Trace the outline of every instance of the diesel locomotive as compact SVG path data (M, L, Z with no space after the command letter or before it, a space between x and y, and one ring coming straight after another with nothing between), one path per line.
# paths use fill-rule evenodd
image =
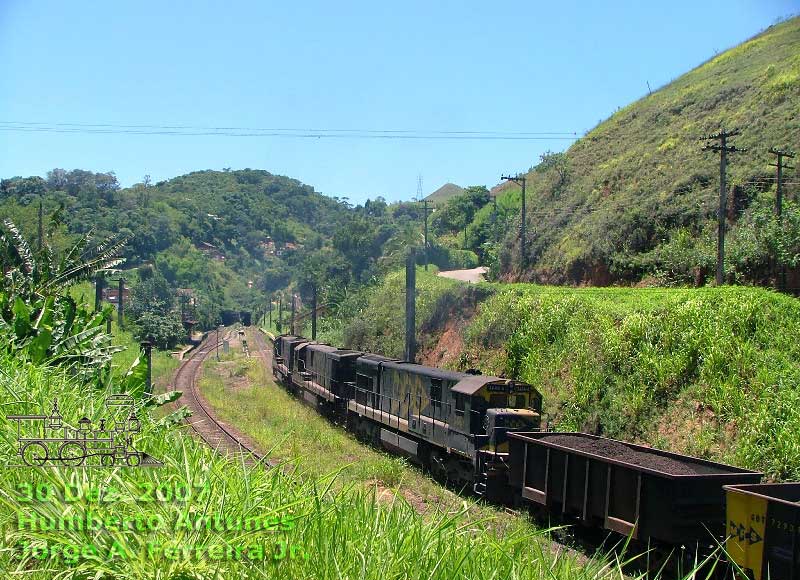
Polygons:
M311 406L345 425L361 437L430 469L433 474L460 486L471 486L484 496L495 497L501 495L505 485L509 447L508 432L540 429L542 396L534 387L524 382L483 375L449 371L367 353L342 349L313 342L299 336L281 335L274 342L273 373L276 379Z

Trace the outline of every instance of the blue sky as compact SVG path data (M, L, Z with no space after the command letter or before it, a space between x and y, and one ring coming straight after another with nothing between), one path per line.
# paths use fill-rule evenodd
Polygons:
M676 77L782 18L800 11L797 0L626 2L573 1L545 2L199 2L39 2L0 0L0 122L259 128L583 133L621 107ZM531 140L369 139L94 133L78 132L0 131L0 177L43 174L54 167L115 171L124 187L141 180L148 173L155 182L199 169L258 168L300 179L326 194L349 197L355 203L380 195L394 201L416 195L417 175L422 174L426 193L446 182L494 185L502 173L527 169L544 150L563 150L571 141L564 139Z

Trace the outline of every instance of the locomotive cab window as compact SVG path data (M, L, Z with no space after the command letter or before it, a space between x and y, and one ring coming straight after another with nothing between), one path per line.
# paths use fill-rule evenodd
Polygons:
M460 393L455 393L455 413L459 416L463 416L465 411L465 399L464 395Z
M361 389L372 390L372 378L362 374L357 374L357 387Z
M519 408L521 409L526 407L526 402L525 395L516 395L515 398L515 402L514 406L515 408Z
M508 395L500 393L492 393L490 396L489 406L496 408L502 408L508 406Z
M434 407L440 408L442 403L442 379L431 379L430 396L431 402Z

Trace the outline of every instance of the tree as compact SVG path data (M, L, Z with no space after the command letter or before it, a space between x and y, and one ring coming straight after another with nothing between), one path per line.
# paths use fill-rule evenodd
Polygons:
M4 227L0 232L0 263L4 273L4 288L10 295L19 297L26 301L60 293L70 286L78 282L89 279L96 273L112 269L123 262L119 255L126 241L110 238L96 245L91 245L92 235L84 235L60 258L55 255L46 240L41 251L35 252L14 223L7 219L3 223Z
M146 311L135 322L135 335L139 341L149 340L158 348L164 350L173 348L183 339L186 334L180 319L177 313L171 313L164 315L151 311Z
M152 313L164 316L172 309L174 302L174 290L163 275L157 269L147 266L139 269L139 281L131 288L131 303L128 311L133 318L137 319L146 313Z
M0 181L0 198L5 198L9 197L16 198L21 204L26 205L30 204L36 198L45 194L47 188L45 180L37 176L24 178L16 177Z
M560 191L562 187L566 184L569 176L568 156L563 152L555 153L548 151L540 155L540 162L535 169L538 172L542 172L553 171L557 176L557 182L554 188L556 192Z
M42 250L35 252L13 222L6 219L0 233L0 259L4 275L0 280L0 344L5 352L24 357L35 363L67 365L76 373L100 379L105 371L113 353L122 349L111 345L110 337L104 333L104 321L110 312L91 313L67 294L67 290L71 285L117 265L123 260L117 256L122 244L106 243L89 248L89 238L84 237L62 257L57 257L45 239Z
M478 210L490 202L490 196L488 190L485 186L471 186L465 189L464 193L448 200L442 209L435 211L432 221L432 227L437 234L462 232L473 220Z

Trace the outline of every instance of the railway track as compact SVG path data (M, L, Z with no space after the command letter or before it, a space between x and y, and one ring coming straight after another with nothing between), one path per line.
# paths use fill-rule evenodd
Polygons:
M258 355L262 360L268 373L271 373L272 364L271 366L272 349L267 343L264 333L256 328L251 334L254 344L255 344Z
M227 456L241 458L246 464L253 464L257 462L264 462L267 466L272 464L263 460L263 456L254 449L252 445L244 441L242 436L218 420L199 391L199 378L203 363L211 354L217 346L214 342L216 338L216 332L212 338L211 334L191 354L176 371L173 377L174 388L183 392L179 402L185 404L192 414L186 421L197 435L207 444L219 453Z

